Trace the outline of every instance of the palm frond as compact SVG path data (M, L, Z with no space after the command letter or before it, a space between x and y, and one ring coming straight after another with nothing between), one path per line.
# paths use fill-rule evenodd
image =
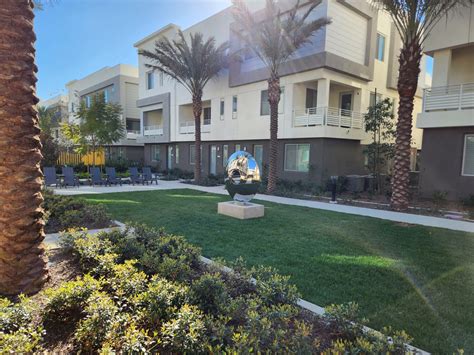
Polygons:
M320 2L316 0L312 0L303 6L309 6L303 11L298 0L294 6L286 12L282 13L275 0L266 0L266 5L262 12L257 14L250 11L243 0L233 0L233 15L236 22L241 28L233 31L241 42L257 56L269 69L273 73L277 73L281 64L286 61L300 48L306 44L311 42L311 37L318 31L330 23L329 18L322 18L314 20L308 20L309 16Z

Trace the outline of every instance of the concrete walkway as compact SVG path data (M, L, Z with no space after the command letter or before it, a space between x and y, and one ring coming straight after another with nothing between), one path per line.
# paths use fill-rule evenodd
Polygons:
M474 233L474 223L443 218L383 210L360 207L306 200L267 195L259 194L254 198L258 200L272 202L281 204L298 206L319 209L343 213L358 215L388 220L396 222L420 225ZM211 187L207 187L181 183L178 181L166 181L160 180L158 185L132 186L126 185L115 187L96 187L82 186L79 188L55 189L55 193L63 195L98 194L120 192L147 191L159 190L180 189L186 188L211 193L227 195L227 192L223 186Z

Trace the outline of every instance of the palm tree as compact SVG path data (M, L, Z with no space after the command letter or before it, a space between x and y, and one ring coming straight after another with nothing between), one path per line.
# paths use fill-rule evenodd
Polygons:
M226 41L217 47L214 36L204 40L203 34L198 32L189 35L190 42L188 44L183 33L179 30L178 35L178 39L172 41L165 37L156 42L154 51L143 50L138 53L151 60L152 64L147 65L150 67L158 70L181 83L191 93L195 128L195 159L194 176L196 184L201 182L201 130L202 96L205 85L221 71L225 66L227 62L227 52L228 44Z
M42 243L44 236L43 210L41 206L43 199L41 194L42 174L40 168L41 156L40 129L38 123L38 113L36 105L39 101L35 93L36 77L35 52L34 43L36 39L33 26L34 12L34 3L30 0L2 0L0 8L0 130L0 180L2 185L0 189L0 294L11 295L22 293L30 294L39 291L48 277L46 260Z
M374 5L388 12L393 20L402 40L402 46L399 57L399 72L397 88L399 95L399 102L394 164L394 172L392 178L392 191L391 204L393 209L401 211L408 209L409 196L410 149L411 145L412 121L414 98L417 88L420 71L420 62L422 58L424 42L435 24L439 21L441 17L456 6L471 0L372 0Z
M308 17L320 2L319 0L311 0L307 9L300 13L300 0L286 13L282 14L276 0L267 0L263 13L252 13L245 4L243 0L233 0L234 9L233 16L240 29L233 32L239 37L249 50L255 53L266 66L269 72L268 85L268 100L270 108L270 151L267 192L273 193L276 187L278 176L278 108L281 92L279 70L281 64L288 60L300 47L311 41L311 37L331 21L325 17L315 20L308 20Z

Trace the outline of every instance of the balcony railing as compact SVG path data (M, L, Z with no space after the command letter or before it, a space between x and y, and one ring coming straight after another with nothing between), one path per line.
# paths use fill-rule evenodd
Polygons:
M195 132L195 125L194 121L185 121L187 122L183 122L180 124L179 133L182 134L194 134ZM210 132L210 128L211 120L206 118L201 126L201 133L208 133Z
M161 125L151 125L147 126L144 126L144 135L147 136L152 136L163 135L163 126Z
M294 110L293 121L293 126L296 127L325 126L341 127L345 128L362 129L364 121L364 114L359 112L330 107L315 107L311 108L297 108Z
M135 139L140 135L140 131L138 130L127 130L127 138L130 139Z
M430 88L424 90L423 107L423 112L470 109L474 109L474 83L468 83L464 84Z

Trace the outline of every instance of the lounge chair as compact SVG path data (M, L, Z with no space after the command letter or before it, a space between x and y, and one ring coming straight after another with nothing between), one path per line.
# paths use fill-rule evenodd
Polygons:
M152 185L153 181L157 184L158 184L158 179L156 176L154 177L151 171L151 168L149 167L143 167L143 175L144 181L148 183L149 181Z
M66 167L62 167L62 171L63 177L62 186L66 187L69 186L75 186L79 187L80 185L79 179L77 177L74 173L74 171L72 167L68 167L64 166Z
M131 167L129 168L130 178L130 183L134 185L138 183L139 184L144 184L145 182L142 176L138 173L138 169L135 167Z
M122 179L119 177L117 177L116 170L114 167L106 167L107 182L111 185L113 184L116 185L122 185Z
M90 177L91 175L90 181L90 185L94 186L95 185L101 185L106 186L108 183L107 179L103 179L102 176L100 168L96 167L91 167L90 170Z
M43 168L44 176L44 180L45 186L51 186L60 187L60 183L57 178L56 172L56 168L54 167L45 167Z

